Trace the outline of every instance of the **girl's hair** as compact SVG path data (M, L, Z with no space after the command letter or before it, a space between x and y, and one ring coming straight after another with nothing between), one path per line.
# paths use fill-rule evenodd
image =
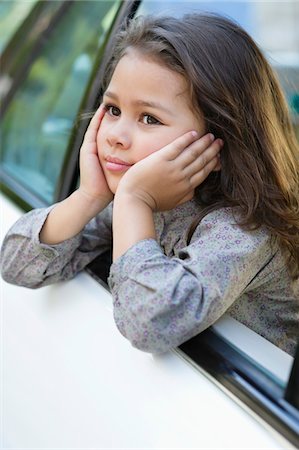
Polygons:
M172 17L139 17L131 20L118 35L113 56L110 62L106 76L106 83L108 83L116 65L128 48L134 48L144 56L155 60L170 69L184 76L190 89L191 100L196 112L204 117L208 131L223 139L225 144L221 151L221 171L211 173L207 178L196 190L196 198L203 207L202 212L190 228L189 239L199 222L208 212L226 206L238 206L241 213L239 225L247 229L255 229L263 225L268 228L283 250L291 274L294 279L299 276L299 147L291 124L285 99L276 77L271 68L253 40L242 28L229 19L213 14L191 14L179 19Z

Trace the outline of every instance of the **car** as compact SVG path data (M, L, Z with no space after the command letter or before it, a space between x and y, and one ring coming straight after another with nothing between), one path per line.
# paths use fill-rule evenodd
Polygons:
M161 355L148 354L135 349L118 332L113 319L112 300L107 283L111 255L107 253L93 262L72 280L34 290L13 286L1 280L1 448L114 448L159 449L163 448L200 449L299 449L299 346L294 358L242 324L226 315L208 329L179 347ZM172 14L180 17L184 12L210 11L224 14L235 19L250 32L265 52L280 79L290 107L294 127L299 140L299 58L297 28L299 20L299 6L296 1L280 2L191 1L111 0L44 1L32 0L25 2L11 0L0 5L1 97L1 233L2 239L12 224L28 210L49 205L66 197L79 185L78 154L90 117L99 103L104 69L109 59L115 35L125 21L137 14Z

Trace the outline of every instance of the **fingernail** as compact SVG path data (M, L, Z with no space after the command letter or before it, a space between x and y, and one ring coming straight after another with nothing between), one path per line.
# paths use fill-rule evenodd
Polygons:
M198 134L194 129L191 133L191 134L193 137L197 137L198 135Z
M209 137L211 141L214 141L215 140L215 136L211 133L209 133Z
M224 141L221 139L219 139L219 142L222 147L224 145Z

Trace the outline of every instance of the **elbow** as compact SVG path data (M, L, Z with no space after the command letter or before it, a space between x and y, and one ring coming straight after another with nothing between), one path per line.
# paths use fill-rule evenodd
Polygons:
M178 339L172 339L166 329L161 328L154 319L142 320L134 318L120 317L114 312L114 318L117 328L124 337L129 340L133 347L145 352L156 354L161 354L170 350L180 344L175 342Z
M1 276L4 281L10 284L15 284L14 281L14 279L9 272L8 273L5 269L1 268Z
M168 341L168 339L161 333L155 333L154 329L152 332L150 330L145 332L141 330L141 333L135 333L134 335L126 337L130 340L133 347L144 352L155 354L162 354L167 352L176 346L173 343Z
M0 271L2 279L6 282L10 284L16 284L16 279L15 281L14 273L11 269L10 265L6 262L2 254L1 256L1 262Z
M36 289L39 287L39 283L36 282L31 279L31 277L27 276L23 273L21 277L19 272L15 268L8 264L5 264L5 263L4 259L1 264L0 271L2 279L6 282L13 285L24 287L32 289Z
M175 285L173 289L167 287L167 289L144 289L144 286L136 283L130 284L131 288L128 295L128 288L122 285L120 289L112 291L114 307L114 319L117 327L122 335L131 342L134 347L145 352L160 354L177 347L195 335L201 330L204 323L205 311L203 299L202 288L194 278L187 277L188 287L184 282L182 287Z
M1 276L4 281L10 284L17 284L15 265L13 261L14 261L14 259L10 257L9 252L6 251L6 246L3 245L1 249L1 253L0 272Z
M36 289L40 287L44 284L45 274L45 270L43 260L35 257L32 258L29 252L22 251L22 247L20 245L14 252L14 248L8 245L2 246L1 253L0 274L4 281L10 284L31 289Z
M5 270L1 270L1 276L4 281L8 283L13 285L27 288L32 289L36 289L40 286L31 282L21 281L15 275L10 272Z

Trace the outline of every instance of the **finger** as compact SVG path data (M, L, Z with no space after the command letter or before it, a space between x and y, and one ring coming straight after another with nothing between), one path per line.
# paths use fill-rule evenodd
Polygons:
M195 131L190 131L177 138L172 142L160 150L164 153L168 160L173 160L177 158L184 150L196 140L198 139L198 133Z
M95 142L100 125L106 111L105 110L104 105L100 105L90 122L84 137L84 141L87 143L91 143Z
M217 154L218 161L215 168L212 170L216 171L220 171L221 169L221 164L220 153Z
M219 160L217 156L210 161L200 170L192 176L190 178L190 184L194 189L202 183L208 176L211 172L215 170L215 169L219 163Z
M198 150L194 150L194 156L186 155L184 162L185 163L189 160L189 164L183 169L184 173L188 178L192 176L201 170L211 161L216 157L218 162L216 170L220 170L220 161L218 156L220 151L223 146L223 141L220 139L216 139L213 143L196 158L195 152ZM195 157L195 159L191 159ZM186 152L187 154L187 149Z
M203 154L205 154L209 150L212 154L214 149L213 144L215 138L213 134L210 133L203 136L192 143L177 157L177 161L183 168L188 166ZM208 157L209 153L206 156Z

